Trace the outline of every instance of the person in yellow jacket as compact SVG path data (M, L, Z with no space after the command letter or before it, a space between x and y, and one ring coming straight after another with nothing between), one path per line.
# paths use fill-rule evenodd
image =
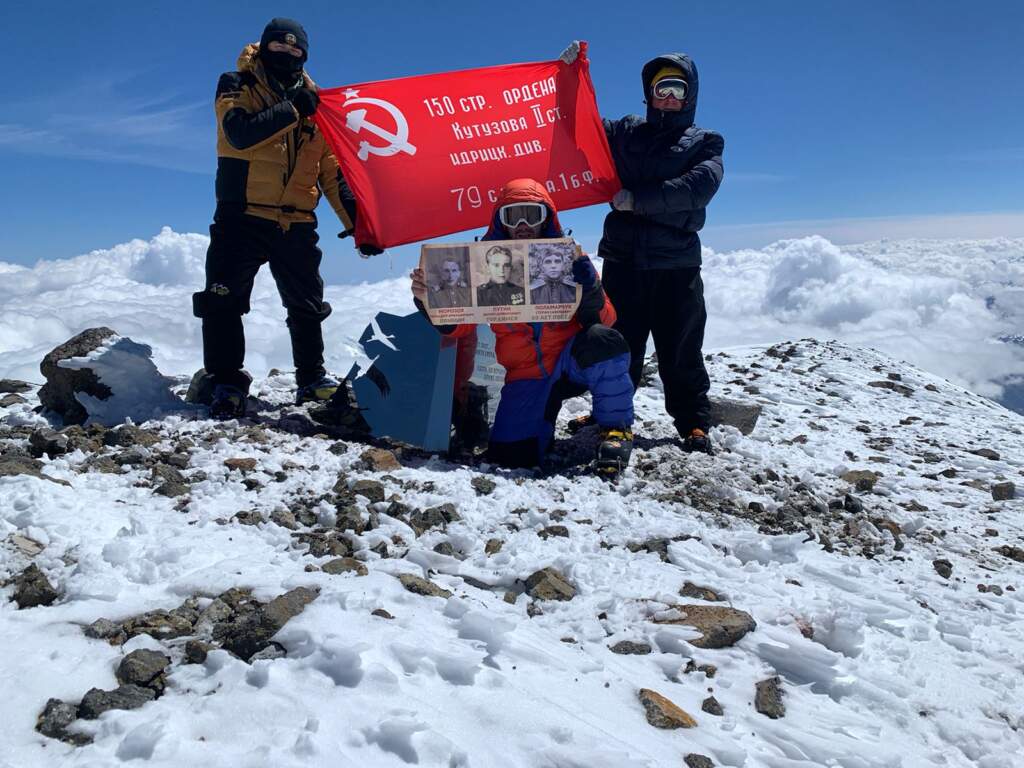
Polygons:
M320 104L316 86L303 69L308 57L308 38L301 24L291 19L275 18L267 25L258 44L247 45L238 59L237 71L221 74L216 91L217 143L216 208L206 260L205 290L193 294L193 312L202 319L205 369L212 380L211 415L218 419L244 416L250 377L243 369L245 349L242 315L247 314L255 276L263 264L268 262L285 308L296 371L297 403L329 400L340 385L324 368L321 323L332 311L324 300L315 209L323 193L344 226L340 238L354 232L357 204L321 131L311 119ZM382 252L365 244L359 248L364 257Z

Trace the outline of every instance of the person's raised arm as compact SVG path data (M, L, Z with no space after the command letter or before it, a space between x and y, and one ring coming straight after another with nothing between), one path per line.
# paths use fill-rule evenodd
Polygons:
M300 118L299 110L289 101L283 101L261 110L256 109L247 90L243 88L243 75L237 72L230 72L222 75L218 83L215 104L216 114L228 143L236 150L248 150L273 141L296 124Z

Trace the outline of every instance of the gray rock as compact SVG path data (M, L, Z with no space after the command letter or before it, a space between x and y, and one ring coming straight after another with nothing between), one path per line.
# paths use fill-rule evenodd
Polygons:
M711 402L710 421L713 426L727 425L735 427L744 435L748 435L753 431L762 412L762 407L755 403L748 403L720 398L712 398Z
M756 623L750 614L737 609L723 606L710 606L691 604L672 606L685 615L683 618L658 620L654 623L691 626L702 632L702 637L688 641L698 648L712 649L731 647L748 633L756 629Z
M687 768L715 768L712 760L706 756L695 753L690 753L685 756L684 761Z
M353 495L361 495L365 497L372 503L384 501L385 497L385 490L383 484L375 480L358 480L351 486L350 491Z
M503 542L501 539L493 538L487 541L485 545L485 554L490 555L496 554L502 550Z
M157 639L166 640L192 634L193 626L185 617L163 610L155 610L126 620L122 625L129 638L143 634L147 634Z
M46 381L39 391L39 399L43 406L59 415L65 424L83 424L89 415L74 395L79 392L91 395L101 400L109 398L112 393L109 387L101 383L93 371L89 369L68 369L59 367L58 362L69 358L85 356L94 351L117 332L109 328L101 327L85 330L52 350L44 358L39 367Z
M160 432L141 428L131 424L125 424L104 433L103 438L104 444L110 447L135 448L149 448L161 441Z
M184 482L167 481L160 484L154 491L155 494L170 498L175 498L188 495L191 490L191 486Z
M161 653L145 649L138 649L130 653L122 659L116 672L116 679L123 685L134 685L151 688L158 693L163 691L165 684L164 672L171 662L170 658Z
M45 455L52 457L61 456L69 451L69 441L68 436L50 429L39 429L33 431L29 437L30 452L33 457L40 458Z
M953 567L952 563L946 559L937 559L932 561L932 564L935 570L939 575L945 579L949 579L952 575Z
M724 716L724 711L720 703L714 696L710 696L702 701L701 710L707 713L716 716Z
M645 711L645 715L649 724L660 729L694 728L697 724L695 719L673 702L662 695L650 689L640 689L638 697Z
M1003 546L996 547L994 551L1006 557L1015 561L1024 563L1024 549L1010 545L1001 545Z
M339 508L335 524L335 528L340 531L350 531L358 535L364 533L367 529L367 524L363 519L362 514L358 508L351 506L344 506Z
M365 576L369 573L366 567L362 562L350 557L332 559L324 564L321 570L326 573L333 575L352 572L359 576Z
M351 545L335 533L318 532L292 534L298 541L308 546L308 554L314 557L322 557L329 556L342 557L349 556L352 552Z
M621 641L609 647L610 652L622 655L646 655L651 653L652 649L650 645L646 643L641 643L630 641Z
M440 597L446 599L452 596L452 592L442 588L426 579L410 574L401 574L398 578L405 589L418 595Z
M42 478L42 473L43 463L34 458L6 455L0 458L0 477L22 475L28 475L33 477Z
M393 471L401 468L401 464L393 451L381 448L369 448L360 455L360 464L368 469L372 471Z
M3 378L5 379L0 379L0 393L4 394L9 393L24 393L29 391L33 388L31 384L22 381Z
M127 639L127 634L121 624L105 618L100 618L85 627L83 631L86 636L95 639L100 639L105 640L112 645L122 645Z
M851 484L859 491L864 492L871 491L878 480L881 476L880 474L869 470L852 470L841 475L841 479Z
M785 706L783 702L783 694L780 677L776 676L756 683L755 700L755 708L757 712L773 719L778 719L785 716Z
M724 600L719 594L710 588L696 585L689 581L686 581L680 591L680 595L689 598L703 600L710 602L720 602Z
M442 505L411 513L408 518L409 525L413 528L417 535L421 535L428 530L435 528L445 529L451 523L461 519L454 504L447 503Z
M274 642L270 642L265 648L253 655L250 659L250 663L262 660L273 660L286 657L287 653L286 649L278 643Z
M532 597L539 600L548 600L567 601L576 596L576 589L557 569L548 567L534 573L528 577L525 583L527 593Z
M868 382L868 386L888 390L908 397L913 394L914 390L910 387L891 380L886 380L882 381L878 381Z
M271 521L280 526L290 530L297 530L299 526L295 516L290 510L278 509L272 512L270 517Z
M25 398L17 394L7 394L0 398L0 407L4 408L8 408L15 405L22 404L28 402Z
M1013 482L1008 481L994 484L991 489L992 499L996 501L1003 501L1013 499L1015 495L1015 486Z
M77 719L77 708L73 705L55 698L50 698L47 702L43 710L38 717L35 728L37 732L49 737L61 740L76 746L82 746L92 742L92 738L85 734L68 733L66 728Z
M238 610L230 620L218 624L214 627L213 636L224 648L247 662L257 653L267 647L272 637L292 618L302 612L306 605L315 600L319 593L316 588L299 587L275 598L265 605L255 601L240 604Z
M474 476L471 481L471 485L477 494L478 495L488 495L492 493L496 487L496 483L490 478L482 476Z
M112 691L106 691L96 688L90 689L83 698L78 710L79 717L86 719L95 719L105 712L113 709L124 710L136 709L156 698L156 693L151 689L134 685L123 685Z
M208 653L216 647L203 641L193 639L186 642L184 650L184 659L186 664L198 664L205 663Z
M457 557L457 553L452 544L447 541L443 541L434 546L433 551L440 554L453 558Z
M968 451L969 453L991 460L997 461L1001 458L999 453L989 448L981 448L979 449L973 449Z
M851 494L845 494L843 500L843 509L850 513L859 514L863 511L863 503L859 498Z
M39 568L33 563L25 569L14 578L15 589L13 598L20 609L52 605L61 595L49 581Z
M566 526L562 525L550 525L538 531L537 535L541 538L545 540L552 537L558 537L569 538L569 532Z
M297 587L275 598L268 603L263 610L268 620L278 629L284 626L286 622L303 611L305 607L316 599L319 595L319 588Z

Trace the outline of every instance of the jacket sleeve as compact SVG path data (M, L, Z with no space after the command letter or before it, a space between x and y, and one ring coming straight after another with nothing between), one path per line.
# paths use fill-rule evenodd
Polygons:
M676 178L643 184L632 190L634 197L634 213L641 215L650 215L686 212L705 208L718 190L724 174L722 155L724 148L724 138L719 134L709 131L704 138L704 145L699 156L700 160L693 168Z
M593 287L584 290L579 307L576 312L576 318L584 329L596 324L611 326L616 322L616 313L607 296L599 279Z
M318 181L321 189L339 218L346 233L350 234L354 232L357 211L355 197L344 178L339 165L327 142L320 160Z
M223 73L218 83L215 105L216 115L228 143L237 150L249 150L271 142L284 132L295 126L299 119L298 113L290 101L283 101L261 110L256 110L248 89L244 87L240 72Z

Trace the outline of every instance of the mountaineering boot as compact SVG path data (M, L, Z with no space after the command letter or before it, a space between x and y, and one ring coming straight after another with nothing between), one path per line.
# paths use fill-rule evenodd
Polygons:
M210 404L210 416L215 419L224 420L244 417L246 412L246 404L247 394L241 389L234 386L222 384L215 386Z
M710 438L701 428L695 428L683 439L683 449L687 452L701 452L710 455L714 454Z
M569 434L574 435L586 428L597 423L592 413L571 419L567 424L566 429Z
M627 428L604 428L601 434L601 442L598 447L594 467L595 472L610 479L617 478L620 473L628 465L633 445L633 432Z
M340 385L338 381L329 375L324 375L314 382L298 388L296 394L295 404L300 405L307 402L317 402L324 403L330 400L338 390Z
M337 384L334 394L322 406L311 409L310 414L312 420L323 425L341 428L353 436L370 434L371 429L357 405L348 381L344 381Z

